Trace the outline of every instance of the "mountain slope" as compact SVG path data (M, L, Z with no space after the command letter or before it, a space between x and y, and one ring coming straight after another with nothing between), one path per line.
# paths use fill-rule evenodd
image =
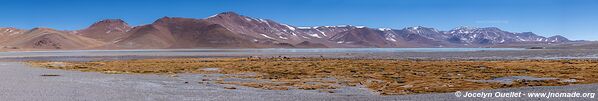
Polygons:
M339 33L329 39L339 44L345 44L354 46L359 47L397 47L398 45L397 43L393 43L397 40L387 40L387 34L381 31L368 28L357 28L351 30Z
M233 12L224 12L202 20L204 20L211 23L220 25L224 27L230 31L234 33L255 38L254 40L263 41L274 41L284 43L299 43L302 39L296 34L300 33L295 32L296 28L291 26L287 25L280 24L271 20L265 19L259 19L243 16Z
M73 31L60 31L44 28L37 28L30 30L22 30L14 28L0 28L0 46L9 47L40 49L147 49L174 48L315 48L376 47L385 48L408 47L476 47L515 46L519 47L526 46L539 46L572 42L572 41L562 36L543 37L531 32L518 33L505 31L495 27L480 28L468 27L460 27L447 31L440 31L436 29L420 26L399 29L381 28L370 28L363 26L341 25L335 26L296 27L271 20L248 17L232 12L224 12L202 19L170 17L161 18L150 24L132 27L122 20L116 19L108 19L97 22L84 29Z
M7 43L3 41L6 41L15 37L16 36L22 35L22 34L27 31L23 30L22 30L14 28L0 28L0 42L5 43Z
M57 31L52 29L44 28L35 28L28 31L18 36L16 36L2 43L3 46L9 46L21 48L26 49L83 49L97 47L105 44L104 42L98 41L94 39L89 38L68 33L64 31Z
M553 39L546 38L535 34L530 32L516 33L504 31L500 29L495 27L479 28L464 27L460 27L453 30L444 33L452 36L448 39L452 42L457 43L461 43L467 45L481 46L486 45L504 44L527 43L545 43L558 42ZM563 40L569 40L564 38Z
M158 20L151 24L133 28L129 33L131 34L115 44L123 48L200 48L204 47L217 48L223 48L246 47L244 48L258 47L255 43L239 34L234 33L220 25L211 23L203 20L184 18L174 18L166 17Z
M126 36L128 31L132 29L131 28L127 23L122 20L118 19L106 19L108 20L103 20L95 23L88 27L88 28L72 32L75 33L75 34L95 39L106 42L114 42Z

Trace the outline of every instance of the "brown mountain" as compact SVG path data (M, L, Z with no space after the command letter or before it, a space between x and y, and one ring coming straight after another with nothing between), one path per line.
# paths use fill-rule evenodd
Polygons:
M84 29L73 31L61 31L44 28L37 28L30 30L22 30L14 28L0 28L0 46L11 48L38 49L139 49L180 48L317 48L330 47L334 48L353 47L382 47L386 48L395 47L482 47L505 46L538 46L546 44L553 44L573 42L562 36L544 37L530 32L516 33L501 30L494 27L483 28L461 27L448 31L439 31L433 28L421 27L408 27L401 30L385 28L369 28L362 26L353 26L349 25L331 26L297 27L266 19L253 18L232 12L224 12L203 19L168 17L161 18L150 24L133 27L129 26L125 21L117 19L111 19L99 21Z
M233 12L225 12L210 17L202 20L215 24L221 25L230 31L237 34L246 36L251 37L255 40L261 42L287 43L297 43L301 42L306 39L300 36L303 36L303 34L297 31L295 27L289 25L283 24L278 23L274 21L266 19L260 19L243 16Z
M105 43L94 39L89 38L73 34L66 31L59 31L47 28L35 28L15 36L13 36L9 39L4 40L1 45L6 46L14 47L20 49L83 49L101 46Z
M0 28L0 42L5 43L9 40L14 38L16 36L22 35L25 31L26 30L22 30L14 28Z
M320 43L333 46L339 45L332 42L328 41L328 39L338 33L352 29L357 28L354 26L330 26L308 27L297 27L289 25L276 22L272 20L266 19L253 18L245 16L232 12L224 12L201 20L205 20L212 23L221 25L233 32L241 35L245 35L254 39L250 39L260 43L276 43L299 44L300 42L309 41L315 43Z
M131 28L127 23L122 20L118 19L106 19L108 20L103 20L95 23L85 29L77 31L72 32L74 33L83 36L95 39L102 41L111 43L119 40L129 35L128 34L127 32L132 29Z
M329 48L329 47L323 44L319 43L315 43L307 41L305 41L300 43L299 43L295 45L293 45L297 48Z
M250 40L245 38L244 35L237 34L218 24L214 24L204 20L185 18L176 18L164 17L149 25L147 25L136 27L129 31L130 35L114 44L121 48L234 48L238 47L243 48L260 47Z
M399 43L396 43L397 39L387 39L387 34L382 31L372 29L368 28L358 28L350 30L339 33L329 39L339 44L343 44L350 45L356 47L397 47Z

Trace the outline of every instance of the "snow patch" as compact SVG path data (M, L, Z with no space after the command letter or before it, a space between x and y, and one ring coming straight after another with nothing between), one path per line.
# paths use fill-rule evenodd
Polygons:
M326 33L318 29L315 30L317 31L322 34L322 35L327 36ZM317 34L316 33L316 35L317 35Z
M288 38L287 37L279 36L280 40L281 39L287 40Z
M524 39L519 36L516 36L516 38L517 38L521 41L529 41L525 39Z
M542 41L544 39L541 38L539 38L535 40L539 41Z
M286 24L281 24L287 27L289 29L293 31L297 30L293 27Z
M253 19L247 17L243 18L248 21L253 21Z
M387 34L385 38L386 40L395 42L398 40L394 39L397 37L393 34Z
M313 27L296 27L299 29L313 29Z
M311 39L311 38L304 36L300 36L306 39Z
M216 14L211 16L210 16L205 19L212 18L218 16L218 14Z
M415 26L417 27L410 27L410 29L417 30L421 29L420 28L420 26Z
M477 38L478 34L474 34L471 38L470 36L471 39L476 38Z
M257 19L262 23L269 23L267 20L261 19Z
M335 26L324 26L327 27L350 27L352 25L337 25Z
M323 38L321 37L317 34L313 33L315 34L308 34L309 36L319 38Z
M387 37L386 40L396 42L396 39L389 37Z
M269 36L264 34L259 34L262 35L264 37L271 39L275 39Z
M550 42L556 42L560 39L558 37L554 37L556 38Z
M389 31L393 29L388 28L378 28L378 30L383 31Z
M268 27L272 27L269 22L268 20L260 19L258 19L260 23L264 23L267 24Z

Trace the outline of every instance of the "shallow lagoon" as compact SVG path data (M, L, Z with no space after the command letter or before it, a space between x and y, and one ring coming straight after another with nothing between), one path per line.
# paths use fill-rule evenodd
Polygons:
M48 51L32 51L10 52L0 52L0 57L19 57L42 56L119 56L126 55L149 56L182 56L205 55L214 55L221 54L225 55L244 54L279 54L300 53L304 54L315 53L386 53L409 52L459 52L482 51L505 51L522 50L526 50L521 48L305 48L301 49L281 48L264 48L262 49L151 49L129 50L70 50Z

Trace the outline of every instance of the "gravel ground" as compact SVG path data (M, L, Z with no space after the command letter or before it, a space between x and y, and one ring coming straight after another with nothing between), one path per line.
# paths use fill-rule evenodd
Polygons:
M107 101L111 100L124 101L193 101L198 100L205 101L209 100L254 101L278 101L282 100L289 101L321 100L332 101L372 101L395 100L410 100L414 101L431 100L441 100L458 101L467 100L471 101L488 100L552 100L556 101L563 100L597 100L594 98L531 98L527 97L515 98L467 98L457 97L452 93L407 95L393 96L383 96L372 93L366 89L354 87L355 88L343 88L338 90L334 93L321 92L314 90L290 90L284 91L264 90L231 85L224 85L213 83L197 83L202 79L215 79L215 75L182 74L177 77L173 77L164 75L142 75L120 74L106 74L57 70L30 67L26 64L15 62L0 62L0 90L0 99L11 101L32 101L36 100L57 101L70 101L93 100ZM598 85L594 84L587 85L578 85L555 87L536 87L473 91L471 92L521 92L525 93L532 92L568 92L591 93L598 92ZM60 76L39 76L48 74ZM226 87L234 87L237 89L226 89Z
M260 54L250 53L202 53L184 52L161 54L149 52L114 53L106 52L96 53L92 52L76 53L57 53L53 52L37 53L5 53L0 55L0 76L0 99L10 101L27 101L44 100L55 101L106 100L129 101L168 101L219 100L245 101L249 100L268 101L302 101L306 100L345 101L369 101L392 100L412 100L416 101L435 100L462 101L497 100L501 101L514 100L552 100L556 101L565 100L596 100L596 98L531 98L527 97L511 98L468 98L458 97L453 93L427 94L388 96L382 96L362 88L342 88L334 93L320 92L316 90L292 90L282 91L266 90L230 85L224 85L213 83L197 83L203 79L213 79L215 75L184 74L177 77L162 75L107 74L46 69L30 67L20 61L35 60L60 61L85 61L131 59L154 58L204 57L246 57L250 56L269 57L287 56L294 57L354 58L379 58L402 59L496 59L569 59L573 58L596 59L598 50L524 50L522 51L486 51L464 52L412 52L378 53L267 53ZM587 85L577 85L554 87L535 87L472 91L476 92L521 92L525 93L532 92L563 92L594 93L598 92L598 84L589 84ZM56 76L40 76L42 75L58 75ZM237 89L226 89L233 87Z

